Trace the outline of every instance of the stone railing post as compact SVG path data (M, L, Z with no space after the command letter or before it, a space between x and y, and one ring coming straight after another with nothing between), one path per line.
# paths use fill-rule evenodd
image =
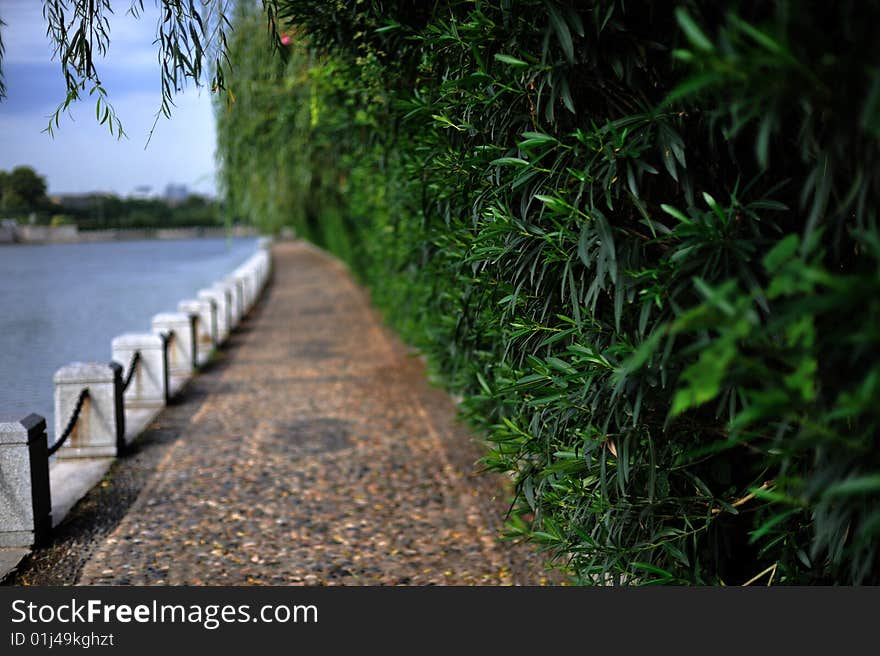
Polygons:
M125 422L122 392L122 366L115 361L108 364L94 363L73 363L58 370L54 375L55 391L55 431L56 439L61 436L76 407L81 391L87 387L89 391L88 398L84 402L77 421L68 439L58 451L56 457L60 459L109 457L117 456L125 445Z
M215 332L217 323L211 302L206 300L187 299L179 302L178 307L178 312L197 317L196 326L196 364L199 365L208 360L216 342L216 336Z
M269 278L270 258L270 254L268 250L261 250L258 255L259 260L261 287L264 287Z
M248 314L251 308L252 302L252 291L250 287L250 281L246 272L243 268L239 268L232 274L238 284L241 288L242 302L242 317Z
M267 282L272 272L272 267L271 246L263 250L262 254L264 262L264 270L265 268L264 277Z
M179 313L161 313L154 316L152 320L152 329L155 334L166 333L174 333L168 345L168 370L170 375L186 378L191 377L195 366L196 344L192 321L189 314Z
M226 281L215 284L215 288L220 289L224 295L226 305L226 309L228 333L234 329L238 322L238 318L235 305L235 291L232 284Z
M243 283L233 275L229 275L224 281L224 285L228 286L231 290L232 294L233 322L233 326L237 326L241 321L245 314L243 290Z
M251 308L255 305L259 297L261 289L259 270L259 262L254 258L250 259L245 269L245 274L248 280L248 284L251 292L250 304Z
M230 311L228 295L222 286L215 286L210 288L199 290L198 295L199 299L213 304L213 321L216 328L216 345L218 346L224 342L229 334L230 326Z
M45 418L31 413L21 421L0 422L0 547L11 548L24 548L45 542L50 534L52 525L46 428Z
M260 249L253 257L255 267L257 271L258 285L259 290L263 289L268 281L270 272L271 260L269 249Z
M112 339L112 359L127 368L135 353L140 352L140 359L128 389L124 391L125 408L156 408L164 405L166 397L166 377L163 341L157 334L145 333L127 333ZM126 369L124 376L129 375Z

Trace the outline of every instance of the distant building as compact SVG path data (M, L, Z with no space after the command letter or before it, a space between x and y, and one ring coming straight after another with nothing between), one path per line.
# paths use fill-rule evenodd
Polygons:
M185 201L189 196L190 194L186 185L180 184L169 183L165 189L164 199L169 205L173 206Z
M149 185L140 185L135 187L133 191L130 195L130 198L137 199L148 199L153 188Z

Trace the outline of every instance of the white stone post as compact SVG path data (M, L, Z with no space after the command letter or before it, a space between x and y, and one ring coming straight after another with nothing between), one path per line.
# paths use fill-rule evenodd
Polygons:
M128 333L115 337L112 342L112 359L124 366L123 379L129 375L128 368L136 352L140 352L140 358L128 388L124 392L124 404L126 408L157 408L165 405L166 393L166 377L163 341L158 334L144 333Z
M242 285L244 289L244 311L249 314L254 305L254 293L253 282L249 273L247 267L241 267L236 270L235 277L242 281Z
M237 326L240 320L240 314L238 308L237 294L234 281L230 281L228 278L214 285L222 289L227 299L228 324L230 332Z
M216 336L217 340L216 345L222 344L228 336L230 329L230 309L229 296L225 288L219 285L198 291L198 299L212 303L213 301L215 310L214 315L216 322L217 331Z
M264 261L264 276L266 282L271 275L272 269L272 265L271 246L263 250L262 253Z
M243 287L243 283L233 274L224 279L223 284L231 289L232 292L233 326L237 326L240 323L246 312L244 304Z
M25 548L45 541L52 527L46 428L45 418L32 414L20 421L0 422L0 548Z
M255 305L259 298L262 290L260 270L259 271L260 262L258 257L254 256L249 262L247 269L247 273L249 277L252 291L252 305Z
M271 263L271 258L269 248L264 248L257 253L254 257L259 277L259 287L261 291L264 288L269 278Z
M108 457L116 456L124 446L125 424L122 394L122 366L115 362L107 363L73 363L58 370L54 375L55 391L55 440L60 439L74 412L83 389L88 389L88 393L72 431L64 444L58 451L56 457L60 459Z
M214 346L219 346L226 340L226 336L229 332L228 319L226 307L226 295L223 290L216 287L210 287L206 289L200 289L198 295L199 300L207 303L211 305L211 311L212 329L214 332Z
M217 340L216 334L217 320L211 302L207 300L187 299L179 302L177 311L196 317L197 365L201 365L208 360Z
M226 340L237 324L236 302L234 289L232 284L226 277L223 280L215 282L210 289L222 294L224 299L225 311L226 334L223 341Z
M161 334L172 335L168 343L168 355L167 363L169 375L187 379L192 376L194 368L195 344L195 339L193 331L193 323L186 313L161 313L154 316L152 320L152 329L155 334Z
M262 250L257 254L260 274L260 283L261 289L264 287L268 280L270 263L270 252L267 250Z
M238 285L240 286L242 295L242 316L247 315L252 306L253 298L253 291L251 288L251 281L246 271L243 267L239 267L232 274Z

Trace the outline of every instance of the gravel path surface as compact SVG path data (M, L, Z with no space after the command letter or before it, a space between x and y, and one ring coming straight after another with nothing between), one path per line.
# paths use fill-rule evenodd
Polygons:
M382 324L365 295L336 260L298 241L274 246L275 275L266 298L236 332L220 363L197 376L180 403L168 408L137 444L136 453L117 462L104 482L77 507L54 543L32 555L11 584L153 584L228 585L433 584L480 585L553 583L533 548L498 539L509 492L502 477L475 473L482 448L455 419L455 408L448 396L428 385L423 367Z

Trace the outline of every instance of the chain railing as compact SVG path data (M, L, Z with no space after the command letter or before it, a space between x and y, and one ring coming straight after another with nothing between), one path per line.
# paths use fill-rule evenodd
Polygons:
M125 453L129 441L142 432L153 412L161 407L162 394L155 383L164 384L164 403L171 403L172 384L183 384L198 368L199 349L220 347L254 303L271 273L265 252L238 270L221 284L199 292L199 297L208 296L209 308L203 305L193 312L193 303L189 303L190 326L181 325L178 318L155 319L152 333L121 336L113 345L113 357L106 370L98 363L78 363L57 372L55 377L57 424L60 432L51 446L47 446L45 419L34 416L40 424L33 424L28 417L13 428L27 432L27 443L15 444L0 460L0 482L18 481L21 464L30 467L30 486L4 487L2 496L11 494L16 502L0 512L0 534L12 525L33 524L33 538L27 536L27 531L12 531L24 535L21 546L29 546L51 532L52 520L60 521L64 516L52 517L52 499L62 508L79 498L81 481L59 485L57 499L50 492L50 469L66 461L65 467L96 459L106 461ZM174 340L192 338L192 368L179 359L189 355L188 345ZM126 433L126 414L130 409L132 424L130 433ZM154 373L163 380L155 380L152 373L161 365L163 371ZM156 335L161 339L161 354L157 352ZM69 416L61 431L61 421L69 411ZM7 479L7 466L16 475ZM121 359L129 360L126 369Z
M133 379L134 374L141 359L141 352L138 350L133 353L128 369L128 372L124 380L122 387L123 394L128 389Z
M175 337L175 333L172 329L166 332L160 332L159 335L162 341L163 372L164 376L163 384L164 388L164 395L166 404L170 402L170 395L171 397L170 386L169 359L167 355Z
M198 369L199 349L219 348L258 298L271 272L266 253L261 253L217 285L199 292L199 298L206 297L211 307L201 305L195 313L192 302L188 302L191 325L179 324L179 317L154 317L153 330L149 335L141 333L121 336L113 344L113 358L105 368L99 363L76 363L57 371L54 381L56 386L55 405L59 433L51 446L46 445L46 420L34 415L12 425L11 430L26 432L26 442L13 444L0 459L0 483L18 482L23 467L30 468L30 485L3 486L1 503L11 498L15 502L0 509L0 534L21 541L21 547L28 547L51 533L52 521L62 520L66 509L58 517L53 516L52 500L63 509L75 503L89 483L89 477L68 477L71 465L100 460L102 466L109 466L110 459L124 454L131 439L141 433L162 404L159 386L164 383L164 402L171 403L172 383L182 385ZM50 468L64 464L58 471L64 482L50 493ZM126 415L129 410L132 424L130 433L126 431ZM191 353L187 344L174 340L193 338ZM33 525L33 533L17 530L22 526ZM191 367L180 358L191 355L193 360ZM63 415L70 413L61 431ZM15 474L7 478L7 469ZM163 380L154 380L153 373Z
M201 322L199 315L194 313L189 315L190 325L191 347L191 364L194 369L198 366L198 338L199 326Z
M175 338L175 333L172 329L166 332L158 333L162 341L163 351L163 363L164 379L163 383L165 392L165 399L166 405L170 400L170 384L169 361L169 350Z
M159 333L159 337L163 340L163 348L167 348L172 342L175 336L175 331L171 330Z
M86 399L89 398L89 388L83 388L80 393L74 410L62 434L48 450L48 456L51 456L61 448L72 432L79 418L81 411Z

